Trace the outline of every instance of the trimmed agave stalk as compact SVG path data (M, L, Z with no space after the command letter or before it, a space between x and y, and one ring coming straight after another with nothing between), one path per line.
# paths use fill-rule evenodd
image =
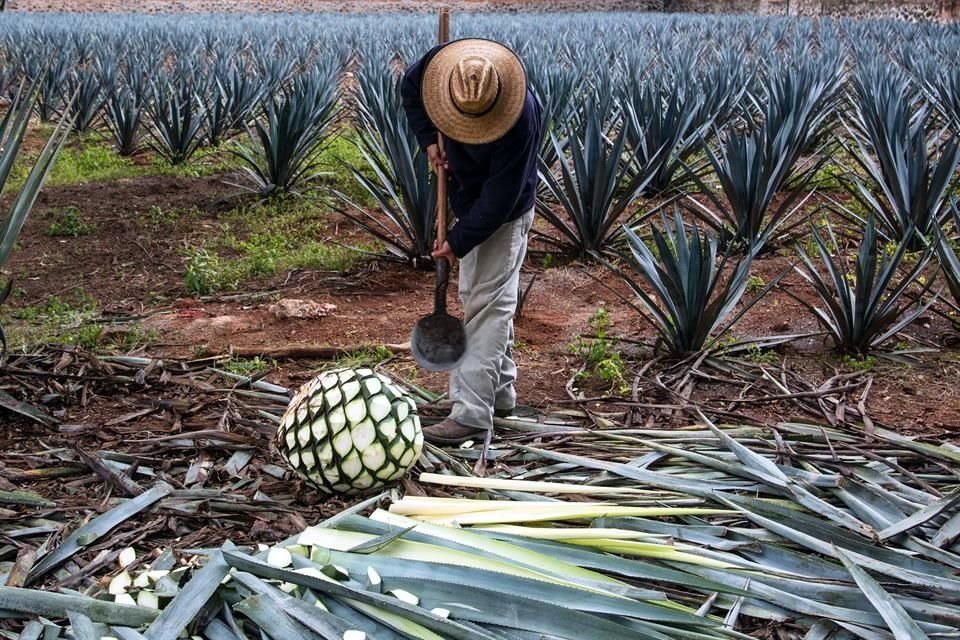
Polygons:
M400 478L419 458L424 443L415 402L389 379L368 369L338 369L324 373L302 387L293 399L281 422L277 437L277 445L281 453L299 474L323 492L334 494L348 494L372 490Z

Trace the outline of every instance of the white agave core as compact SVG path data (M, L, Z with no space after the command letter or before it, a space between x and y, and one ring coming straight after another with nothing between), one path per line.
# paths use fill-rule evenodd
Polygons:
M324 492L348 494L373 489L401 478L421 455L423 438L415 403L406 392L388 378L369 369L339 369L323 373L301 387L290 404L280 423L277 442L281 454L298 473Z

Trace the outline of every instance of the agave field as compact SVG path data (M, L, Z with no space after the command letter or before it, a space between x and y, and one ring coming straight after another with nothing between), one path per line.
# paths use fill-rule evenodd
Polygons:
M436 41L435 18L427 15L177 16L3 14L0 18L0 270L0 340L0 636L5 638L416 639L919 639L960 637L960 392L960 26L942 24L616 13L454 15L453 36L494 37L519 51L543 111L538 214L521 283L516 342L520 401L534 406L535 417L498 419L494 439L445 450L428 445L403 480L372 496L327 495L301 480L278 453L277 429L296 389L325 369L348 367L391 377L427 424L446 415L445 379L416 369L405 345L414 322L431 304L436 185L399 105L399 74ZM294 429L286 442L308 462Z

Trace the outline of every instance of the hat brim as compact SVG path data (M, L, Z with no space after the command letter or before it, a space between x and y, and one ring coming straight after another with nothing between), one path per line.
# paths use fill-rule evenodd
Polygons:
M521 61L513 51L501 44L491 40L470 38L452 42L440 49L428 63L424 70L421 87L421 98L428 116L438 130L445 136L465 144L485 144L500 139L515 125L523 111L526 98L526 74ZM481 115L469 115L458 109L450 93L449 86L450 78L461 59L468 56L481 56L490 60L497 72L500 84L500 91L494 106L487 112Z

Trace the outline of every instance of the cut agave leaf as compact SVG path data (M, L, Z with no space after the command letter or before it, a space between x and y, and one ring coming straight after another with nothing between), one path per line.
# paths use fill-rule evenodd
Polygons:
M896 640L928 640L928 637L897 601L875 580L864 570L858 566L851 556L838 549L833 549L873 605L887 623Z
M407 591L400 589L396 589L388 592L391 595L407 603L415 606L419 604L419 598L413 594Z

